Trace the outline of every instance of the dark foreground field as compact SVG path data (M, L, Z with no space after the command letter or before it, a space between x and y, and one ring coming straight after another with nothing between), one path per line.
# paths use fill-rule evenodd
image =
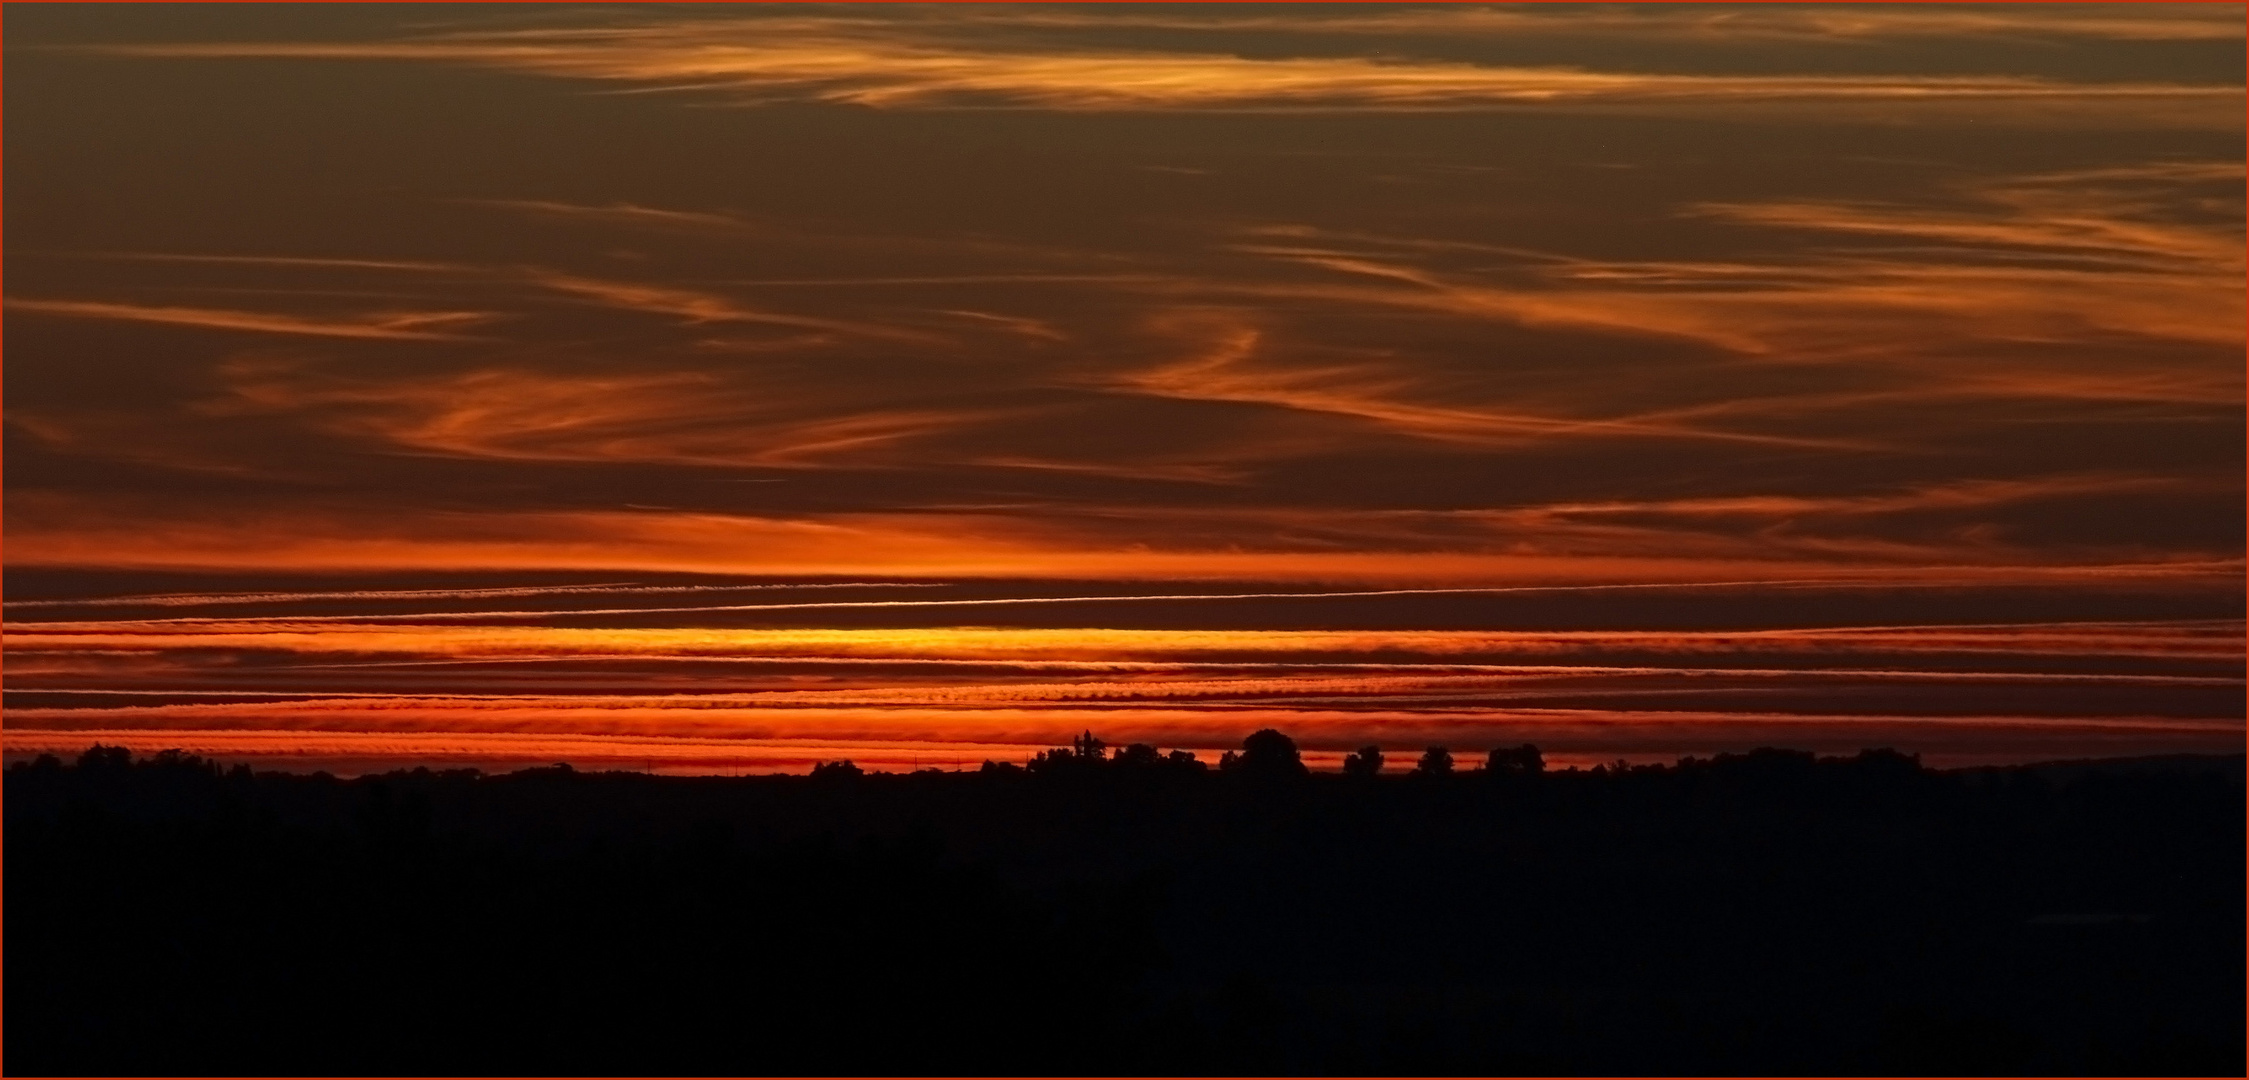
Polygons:
M1614 772L1469 771L1449 776L1307 776L1266 758L1218 773L1141 754L1132 762L1057 754L1039 772L690 779L540 770L500 776L418 771L342 782L99 751L73 766L47 760L6 773L5 1072L31 1074L1114 1073L2241 1074L2244 1063L2244 797L2240 757L1940 774L1886 752L1828 761L1781 751Z

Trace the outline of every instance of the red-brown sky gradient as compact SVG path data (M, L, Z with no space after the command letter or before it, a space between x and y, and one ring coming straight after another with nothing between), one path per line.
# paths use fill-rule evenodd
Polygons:
M893 768L1018 757L1080 731L1214 752L1271 725L1315 750L1537 742L1562 764L1786 744L1838 752L1889 744L1946 763L2240 748L2243 736L2243 8L2157 5L1650 6L20 7L7 12L6 749L11 755L106 741L345 771L410 762L770 770L841 756Z

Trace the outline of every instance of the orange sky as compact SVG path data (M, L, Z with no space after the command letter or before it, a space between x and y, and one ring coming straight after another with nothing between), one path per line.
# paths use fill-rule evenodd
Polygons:
M1545 740L1554 760L1877 742L1964 761L2239 746L2243 716L2243 13L2240 6L862 6L710 9L190 7L11 9L6 424L7 752L144 729L282 763L664 759L684 768L798 768L826 753L909 767L929 746L1004 756L1106 720L1107 735L1216 750L1269 723L1328 753L1362 742Z

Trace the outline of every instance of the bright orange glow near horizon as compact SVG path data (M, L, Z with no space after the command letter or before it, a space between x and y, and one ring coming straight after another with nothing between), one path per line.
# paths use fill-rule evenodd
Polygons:
M889 769L1018 757L1082 731L1215 753L1264 725L1291 732L1321 763L1354 746L1541 744L1561 764L1788 745L1840 752L1881 744L1955 763L2239 749L2244 735L2243 12L2239 4L2043 7L898 5L765 8L30 7L10 10L5 753L65 752L89 739L339 772L425 763L792 771L838 756Z

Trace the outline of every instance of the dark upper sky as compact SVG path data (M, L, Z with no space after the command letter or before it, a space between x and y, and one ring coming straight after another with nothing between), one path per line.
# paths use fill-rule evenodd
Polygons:
M756 6L23 5L6 11L6 531L17 596L55 571L97 594L147 570L301 574L573 571L1133 582L1240 581L1349 588L1815 581L2072 597L2103 618L2125 592L2237 617L2243 546L2243 9L2236 4L1815 6Z

